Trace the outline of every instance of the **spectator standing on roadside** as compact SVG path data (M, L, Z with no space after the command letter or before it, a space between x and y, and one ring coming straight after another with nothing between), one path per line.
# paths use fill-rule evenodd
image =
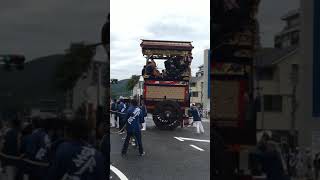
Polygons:
M111 112L112 110L111 115L112 115L111 118L111 127L116 127L117 125L117 112L116 114L117 108L117 103L116 99L114 99L111 105Z
M199 134L201 133L199 132L204 133L204 129L201 121L200 113L198 109L195 105L196 104L192 104L191 108L190 110L193 117L193 121L196 127L197 133Z
M125 120L126 122L125 117L126 109L127 107L124 101L124 98L122 97L120 97L120 103L118 108L119 118L119 129L121 130L120 133L121 134L125 133L124 132L124 129L123 128L125 124Z
M276 143L272 141L271 142L270 136L266 133L264 133L260 141L257 146L257 150L255 153L255 155L262 167L263 172L265 172L267 176L267 180L288 180L290 179L288 175L286 173L286 166L280 151L280 149Z
M115 118L117 122L116 124L116 128L119 129L120 127L120 115L118 111L120 104L120 100L117 100L116 103L116 107Z
M297 173L297 177L301 179L302 177L303 179L306 173L306 168L304 166L305 157L305 153L303 149L304 148L299 148L298 146L297 150L298 148L297 159L297 163L296 167Z
M313 165L312 160L312 156L310 148L306 148L305 160L305 164L304 165L306 169L306 175L305 173L306 180L311 180L313 179L313 175L312 171L313 167L312 167Z
M297 169L296 171L297 161L298 161L297 158L297 149L292 149L289 156L289 175L292 177L296 177L297 175Z

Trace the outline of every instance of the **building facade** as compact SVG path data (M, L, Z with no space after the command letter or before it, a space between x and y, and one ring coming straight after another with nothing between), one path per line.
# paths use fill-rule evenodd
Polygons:
M143 94L143 87L144 81L142 76L141 75L139 81L133 88L132 93L132 97L138 97L138 98L142 96Z
M300 61L299 50L296 46L291 48L282 49L272 48L268 48L264 49L265 53L260 53L261 57L257 56L255 83L256 93L255 95L259 106L257 114L257 130L266 130L286 131L289 136L290 132L294 125L293 108L294 87L296 83L293 78L298 76L299 72L299 63Z
M261 111L259 115L257 127L259 129L263 127L266 129L270 128L295 130L297 139L298 146L311 148L313 153L320 152L320 37L320 21L319 17L320 7L320 2L315 0L305 0L301 2L301 7L299 13L300 23L291 22L300 28L298 40L299 44L299 48L286 56L278 60L274 67L279 70L277 80L266 82L259 81L261 86L270 88L271 89L264 88L261 93L265 94L270 93L278 94L274 101L278 101L277 104L282 104L282 110L279 106L273 107L274 110L278 110L278 113L264 112L264 119L261 121ZM275 45L282 48L290 44L286 41L280 44L281 38L277 37L276 36ZM293 88L294 83L296 86L295 94ZM295 103L291 103L294 96L295 98ZM263 83L269 83L264 85L261 85ZM282 98L278 96L282 94ZM260 103L265 105L267 103ZM273 100L271 100L272 105Z
M286 48L286 47L298 45L300 40L299 36L301 27L300 18L300 9L298 9L290 11L280 18L286 23L286 24L282 31L276 34L274 38L274 43L276 48Z
M204 77L203 66L201 66L200 65L199 70L196 74L196 77L192 77L190 80L190 102L200 106L203 107L203 101L204 81Z
M67 97L67 103L69 99L69 104L72 104L72 106L68 106L74 111L82 105L80 104L87 103L92 104L95 109L99 106L105 106L107 102L106 96L105 91L106 93L106 87L104 84L103 70L106 69L106 62L94 61L91 63L91 67L88 72L84 73L82 77L78 81L73 89L72 93L70 98Z
M210 112L210 93L209 95L210 89L210 79L209 81L210 75L210 64L209 59L210 61L209 54L209 49L205 49L207 50L204 50L203 65L199 66L198 68L199 68L197 72L196 71L196 76L191 78L190 81L190 102L198 105L202 107L208 116Z
M207 49L205 50L204 51L204 58L203 56L204 62L204 68L203 66L204 71L204 75L203 92L203 107L206 111L207 109L208 114L210 114L210 51L211 50Z
M259 111L257 113L257 131L268 130L273 132L282 134L285 141L292 144L296 143L297 139L297 130L296 128L297 120L296 116L297 112L297 106L296 102L298 79L299 79L301 63L300 53L301 49L299 47L301 27L300 20L301 9L290 11L280 18L286 23L284 28L274 36L274 48L262 48L256 53L255 62L255 94Z

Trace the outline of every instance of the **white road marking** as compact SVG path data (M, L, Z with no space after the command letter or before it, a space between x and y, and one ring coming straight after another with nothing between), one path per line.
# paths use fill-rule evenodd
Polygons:
M128 180L128 178L119 170L115 167L111 165L110 166L110 170L112 170L120 179L121 180Z
M204 150L194 145L190 144L190 146L200 151L204 151Z
M185 141L177 137L173 137L180 141Z
M210 143L210 140L206 140L196 139L191 138L177 137L173 137L179 140L180 141L188 140L193 141L203 142L207 142Z
M205 122L209 122L211 121L207 119L203 119L200 121Z

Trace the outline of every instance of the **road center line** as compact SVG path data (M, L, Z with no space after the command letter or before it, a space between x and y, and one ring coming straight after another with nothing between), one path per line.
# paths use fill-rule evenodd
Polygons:
M185 141L177 137L173 137L180 141Z
M190 146L200 151L204 151L204 150L194 145L190 144Z
M110 170L112 170L120 179L121 180L128 180L128 178L119 170L115 167L111 165L110 166Z

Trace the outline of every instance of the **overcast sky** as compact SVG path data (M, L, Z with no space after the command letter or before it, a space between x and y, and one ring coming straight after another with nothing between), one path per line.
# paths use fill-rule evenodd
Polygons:
M94 43L100 41L100 31L107 18L108 8L108 0L66 0L62 1L50 0L1 0L0 11L0 54L15 53L24 54L28 60L38 57L60 53L64 53L64 50L69 47L70 43L73 42L85 41ZM103 51L99 51L100 55L104 53Z
M129 78L134 74L140 75L145 61L140 48L141 39L177 40L193 41L193 54L194 58L192 64L192 73L194 74L198 66L203 64L203 50L210 48L210 0L133 0L110 0L111 16L110 15L111 46L111 78L124 79ZM163 60L159 63L163 64Z
M291 10L292 10L296 9L300 7L300 0L261 0L259 8L258 21L259 19L261 42L264 47L273 47L274 45L274 35L279 32L281 31L285 24L283 22L280 18L286 13Z
M133 74L140 74L141 68L145 62L142 56L140 46L140 39L150 39L183 40L192 41L195 47L193 51L194 57L192 68L194 74L198 66L203 64L203 50L209 48L210 31L209 18L210 13L209 6L210 0L133 0L111 0L111 78L116 78L121 79L130 77ZM35 58L52 54L63 53L66 48L73 42L83 41L94 42L100 41L100 31L102 26L106 19L106 15L108 11L108 0L69 0L65 1L45 0L1 0L0 13L0 54L15 53L20 53L25 54L28 60ZM261 32L262 42L264 46L273 46L273 38L274 34L280 31L284 24L281 22L280 17L286 12L299 7L299 0L262 0L259 9L259 17ZM98 54L105 54L101 49Z

